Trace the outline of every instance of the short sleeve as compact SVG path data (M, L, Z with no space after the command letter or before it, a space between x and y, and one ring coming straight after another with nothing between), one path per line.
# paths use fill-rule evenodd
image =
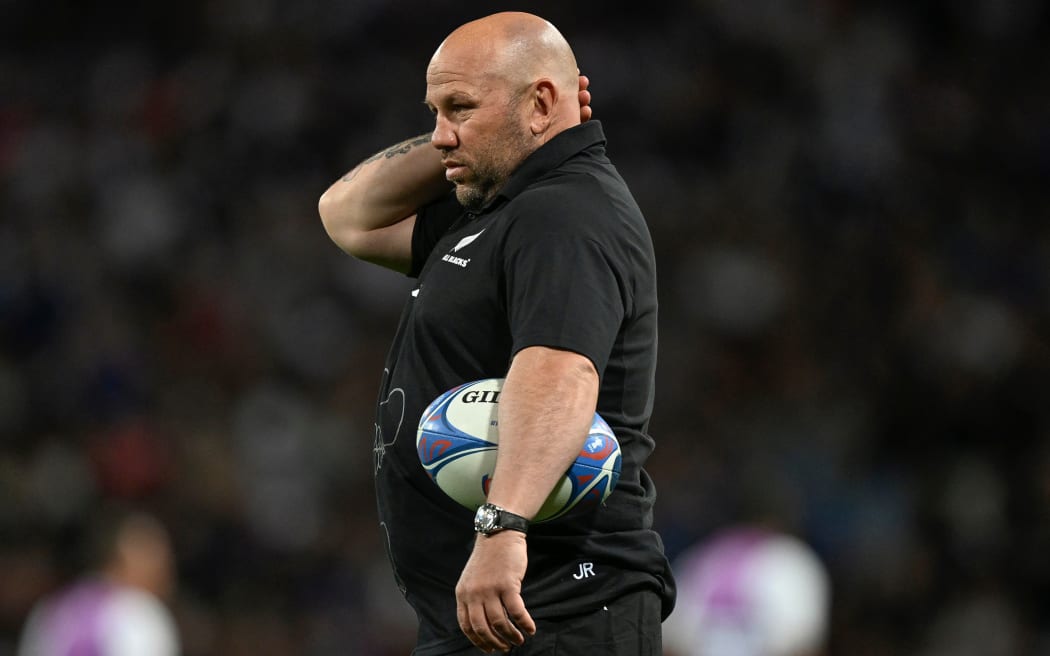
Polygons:
M514 353L530 346L544 346L577 352L591 360L599 374L603 373L624 316L626 306L622 276L601 244L592 238L559 231L534 235L508 253L506 276L506 296Z
M418 277L428 257L437 243L450 227L463 213L463 208L456 198L454 192L450 193L418 210L412 238L412 260L411 267L407 275L411 277Z

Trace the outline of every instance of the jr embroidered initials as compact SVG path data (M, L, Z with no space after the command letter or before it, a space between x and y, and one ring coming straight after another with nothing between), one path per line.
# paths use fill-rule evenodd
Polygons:
M579 565L579 569L577 573L573 574L573 578L577 580L581 580L588 577L595 576L594 567L593 563L589 562L581 562Z

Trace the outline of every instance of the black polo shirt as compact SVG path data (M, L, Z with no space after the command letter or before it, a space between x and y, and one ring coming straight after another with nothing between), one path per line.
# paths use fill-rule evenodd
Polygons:
M592 121L562 132L527 158L490 203L478 213L465 212L452 194L419 210L414 236L411 274L419 283L411 292L387 361L378 404L375 450L375 468L379 515L398 584L420 619L418 656L443 654L469 645L457 626L454 588L474 542L473 513L446 497L422 470L415 448L415 432L422 410L439 394L459 384L478 379L505 376L514 353L538 344L578 352L593 361L601 379L597 410L616 432L624 455L620 483L604 506L532 526L528 537L529 563L522 596L533 618L551 618L594 610L625 591L647 587L663 595L665 616L673 605L674 585L659 536L651 529L654 486L641 466L654 447L647 427L653 403L657 331L656 279L653 248L645 220L621 177L606 156L601 124Z

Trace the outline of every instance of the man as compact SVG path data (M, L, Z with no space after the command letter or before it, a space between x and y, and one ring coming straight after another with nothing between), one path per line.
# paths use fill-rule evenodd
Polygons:
M432 135L407 141L364 161L322 195L319 210L329 236L349 254L417 277L384 370L376 424L375 467L379 513L397 581L420 621L416 656L506 651L522 654L660 655L660 622L673 606L674 586L660 539L651 528L654 488L642 465L654 446L646 431L653 400L657 311L653 249L644 217L605 154L602 127L590 118L589 96L568 43L550 23L529 14L507 12L460 26L438 47L427 69L425 102L437 121ZM423 408L439 394L463 382L492 377L506 377L499 404L500 448L489 494L472 527L472 514L446 497L424 473L415 452L414 429ZM616 431L624 456L621 480L605 506L530 527L529 522L581 448L596 409Z
M19 647L18 656L74 656L88 654L103 656L174 656L180 649L174 620L161 600L171 594L175 576L169 536L163 526L151 516L141 512L116 510L101 513L94 521L88 547L91 572L36 606L27 621Z

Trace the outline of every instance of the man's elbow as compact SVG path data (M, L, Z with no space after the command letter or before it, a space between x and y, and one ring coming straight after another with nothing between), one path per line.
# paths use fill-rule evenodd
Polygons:
M345 208L345 198L341 198L334 186L327 189L321 196L318 202L318 212L322 221L323 226L330 236L334 239L333 232L337 232L341 224L346 222L339 220L346 215Z
M360 248L360 231L354 230L353 216L348 200L343 194L339 194L333 186L323 193L318 202L318 210L324 229L332 241L344 251L351 255L357 256Z

